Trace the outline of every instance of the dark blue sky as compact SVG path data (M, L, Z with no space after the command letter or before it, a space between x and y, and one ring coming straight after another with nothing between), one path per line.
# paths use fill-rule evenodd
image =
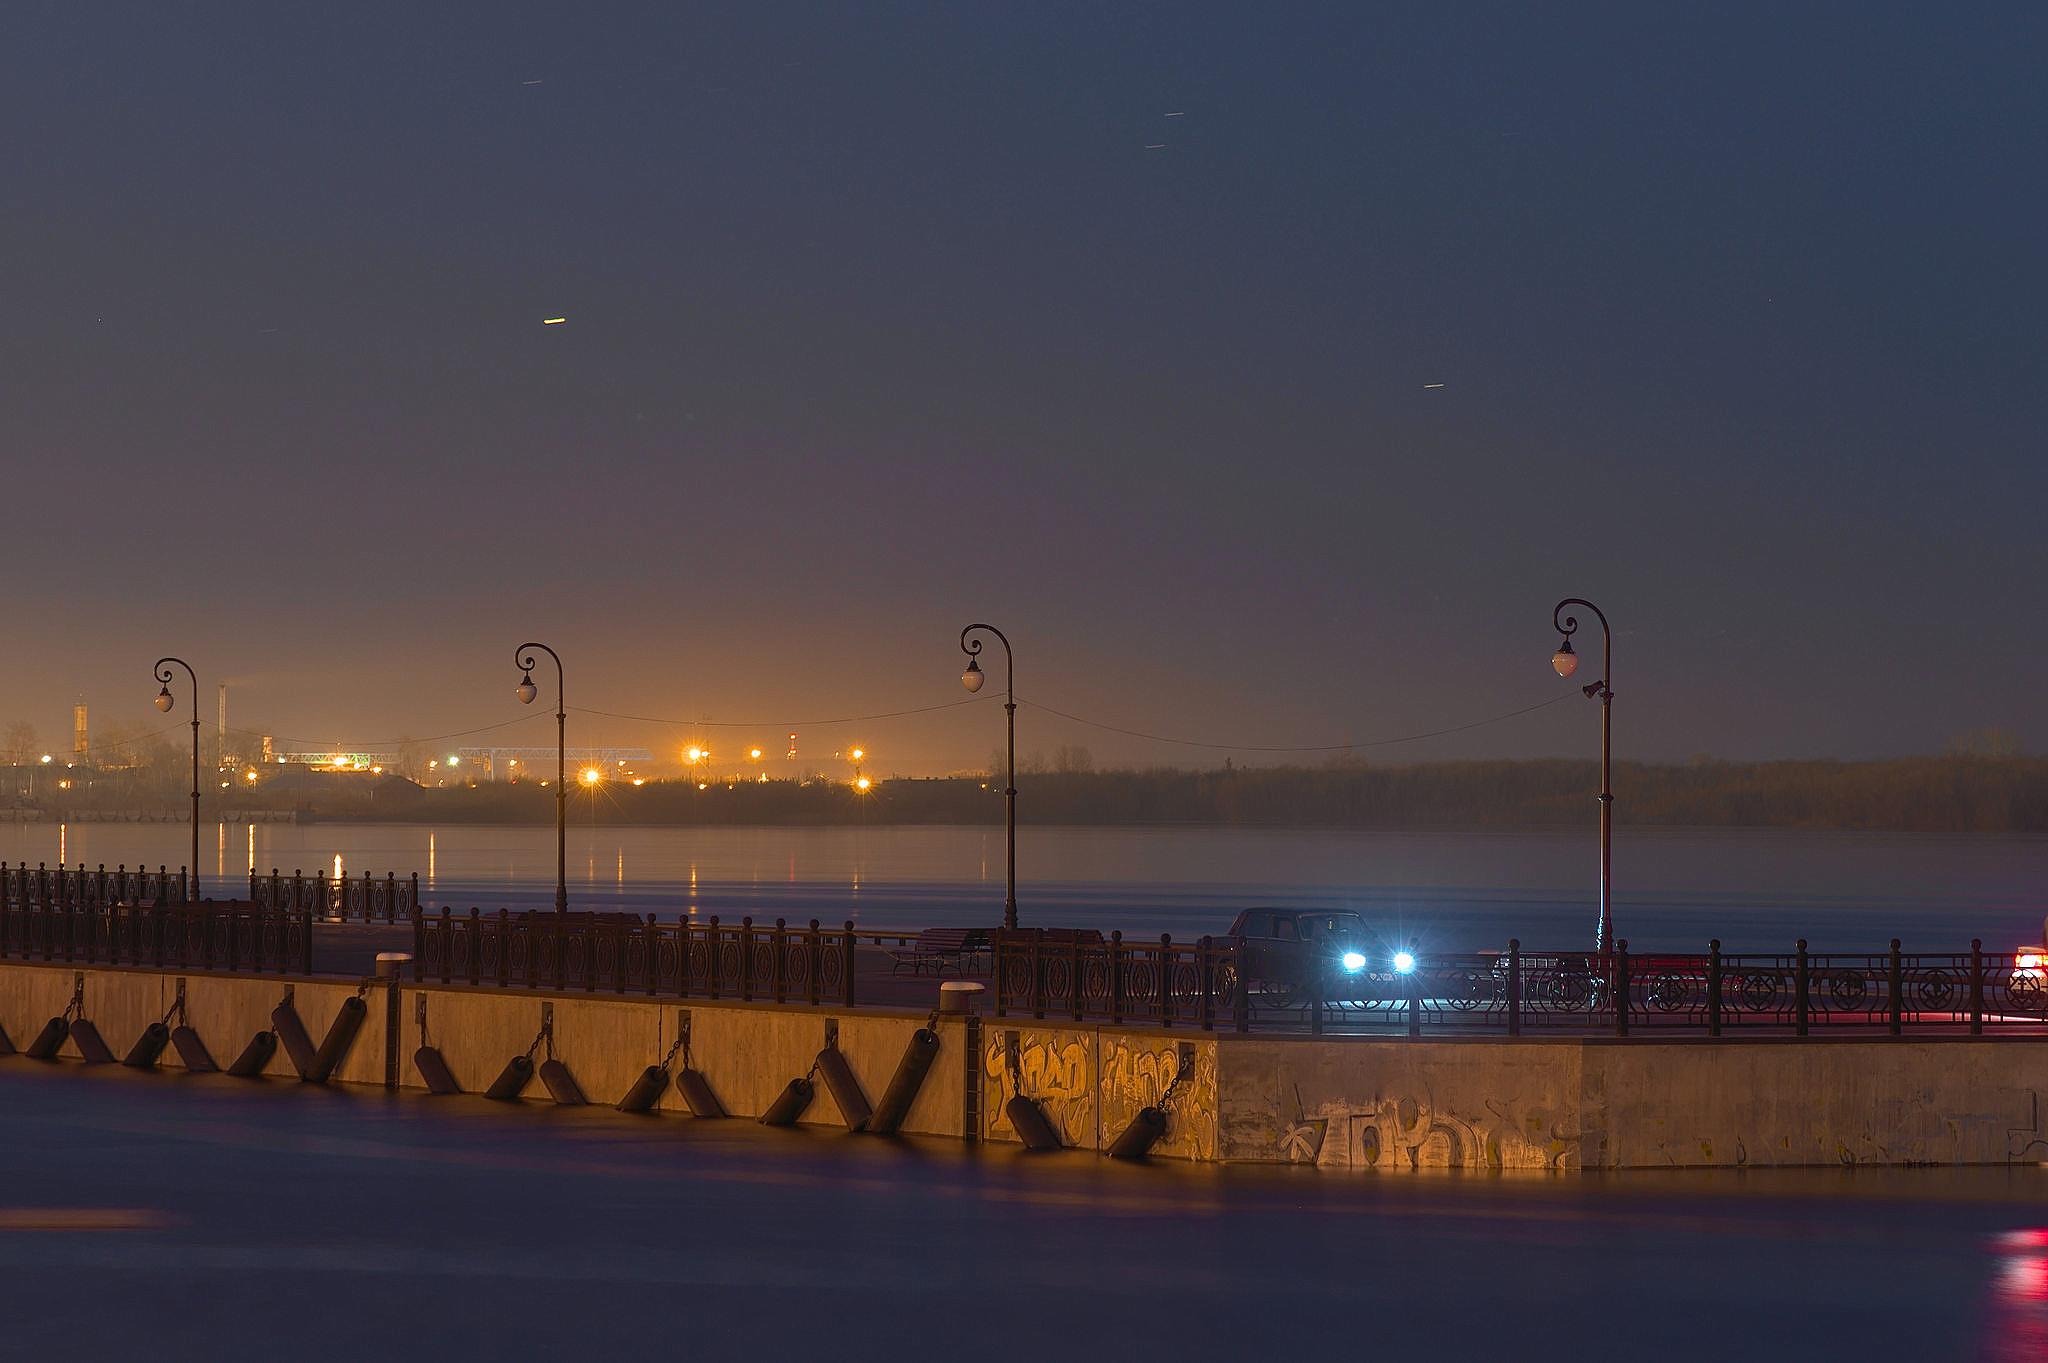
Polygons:
M235 687L235 719L287 735L345 740L436 733L513 717L511 645L537 635L571 659L571 708L776 722L955 699L960 624L996 619L1024 652L1024 695L1125 727L1244 743L1322 743L1444 727L1548 698L1551 603L1591 595L1618 626L1618 743L1631 756L1862 755L1937 750L1958 730L1996 723L2043 744L2043 182L2048 12L2035 5L755 4L721 6L11 4L0 17L5 512L6 651L0 711L55 733L80 695L106 720L150 721L148 663L168 649ZM920 770L981 760L1000 715L974 710L862 728L886 766ZM1595 710L1580 703L1377 757L1591 752ZM1209 760L1032 716L1024 747L1086 742L1100 760ZM584 735L667 745L676 731L588 719Z

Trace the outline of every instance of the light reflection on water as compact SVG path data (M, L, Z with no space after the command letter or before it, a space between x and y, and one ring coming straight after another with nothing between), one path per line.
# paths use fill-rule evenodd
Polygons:
M1571 944L1590 935L1598 879L1592 833L1367 833L1282 830L1025 828L1019 833L1020 898L1024 922L1085 924L1183 937L1222 930L1238 907L1260 903L1356 908L1383 927L1442 951L1498 946L1514 934L1526 944ZM2039 941L2048 875L2048 838L1622 830L1615 849L1617 923L1635 950L1696 949L1717 935L1728 949L1786 949L1801 935L1823 950L1879 950L1896 935L1912 950L1963 950L1979 935L1992 950ZM642 913L845 919L876 927L991 922L1001 913L1003 833L1000 827L571 829L572 903ZM249 870L421 873L424 897L433 906L547 907L556 870L551 827L250 824L238 834L245 854L227 864L223 829L207 893L234 893ZM183 823L0 825L0 860L179 866L190 850Z

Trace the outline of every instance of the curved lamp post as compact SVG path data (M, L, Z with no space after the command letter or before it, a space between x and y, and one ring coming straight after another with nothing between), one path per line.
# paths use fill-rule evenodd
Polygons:
M1598 680L1580 687L1587 697L1599 699L1602 705L1601 787L1598 797L1600 813L1600 903L1595 950L1607 952L1613 939L1611 899L1612 796L1611 785L1611 631L1604 613L1591 602L1580 598L1566 598L1554 608L1554 625L1562 635L1560 646L1550 661L1560 678L1571 678L1577 670L1579 660L1571 641L1579 625L1575 617L1565 614L1567 607L1585 607L1599 620L1603 631L1603 675Z
M559 914L567 911L566 879L566 810L567 806L564 685L561 661L552 649L543 644L531 642L520 645L514 660L522 670L522 679L515 691L522 704L531 704L537 696L537 688L530 674L537 661L532 650L544 652L555 662L558 676L558 774L556 783L558 868L555 905Z
M969 693L978 693L985 679L977 658L984 645L981 640L968 637L976 631L983 631L1000 641L1005 649L1007 696L1005 707L1007 715L1006 816L1006 892L1004 908L1004 928L1015 929L1018 925L1016 890L1016 825L1015 734L1014 659L1008 638L999 630L988 624L974 623L962 630L961 645L970 660L960 679Z
M176 703L168 685L175 675L171 668L172 664L184 668L192 685L192 766L191 815L191 876L187 896L194 901L199 900L199 823L200 801L199 775L200 723L197 708L198 689L195 675L189 664L174 656L158 659L154 669L154 676L160 683L160 692L153 702L160 712L169 713Z

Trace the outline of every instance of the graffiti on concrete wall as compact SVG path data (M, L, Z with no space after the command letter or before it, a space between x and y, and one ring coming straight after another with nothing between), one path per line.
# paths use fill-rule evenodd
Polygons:
M1012 1033L993 1027L985 1031L983 1123L986 1137L1009 1140L1016 1137L1003 1111L1004 1104L1018 1092L1034 1100L1060 1133L1063 1145L1092 1148L1096 1140L1096 1112L1089 1040L1080 1034L1017 1029L1014 1074L1007 1039Z
M1216 1158L1216 1044L1104 1035L1101 1041L1102 1075L1100 1105L1104 1141L1112 1141L1142 1107L1163 1105L1167 1116L1166 1134L1154 1148L1157 1154L1204 1160ZM1183 1054L1186 1058L1186 1073L1182 1074Z
M1461 1112L1437 1102L1430 1086L1424 1083L1415 1091L1377 1096L1368 1100L1324 1102L1311 1111L1298 1107L1297 1115L1278 1135L1278 1154L1288 1162L1352 1168L1555 1169L1569 1167L1578 1149L1579 1133L1565 1115L1540 1106L1525 1107L1489 1098L1477 1112Z

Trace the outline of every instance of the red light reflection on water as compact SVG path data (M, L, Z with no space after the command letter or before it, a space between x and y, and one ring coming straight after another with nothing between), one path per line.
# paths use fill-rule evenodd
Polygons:
M2004 1233L1994 1238L1995 1268L1991 1302L1980 1356L1989 1363L2020 1363L2048 1358L2048 1229L2030 1228Z

